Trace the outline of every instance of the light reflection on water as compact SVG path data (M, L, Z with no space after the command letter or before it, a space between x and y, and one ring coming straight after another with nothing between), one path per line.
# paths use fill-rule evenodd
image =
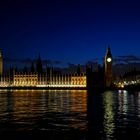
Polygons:
M46 91L16 91L1 93L0 96L0 122L3 126L0 130L32 130L36 129L40 130L57 129L86 129L86 113L87 107L86 98L87 94L86 91L63 91L50 90Z
M135 139L136 137L140 137L140 92L129 92L125 91L121 90L123 91L107 91L102 93L90 91L88 91L87 113L88 123L88 135L93 137L89 138L93 140L95 135L96 136L100 139L107 140L122 139L126 139L127 137Z
M11 91L0 91L0 132L11 130L15 131L30 130L55 130L59 131L66 130L76 130L85 131L85 138L90 139L88 136L93 135L91 139L95 136L98 136L102 139L109 140L118 139L126 134L138 135L140 134L140 92L115 91L98 92L81 90L32 90L27 91L23 90L22 91L16 90Z
M106 92L103 94L103 98L104 112L104 122L103 120L104 131L106 135L106 137L108 140L112 139L114 131L115 126L114 122L114 118L113 105L113 96L112 92Z

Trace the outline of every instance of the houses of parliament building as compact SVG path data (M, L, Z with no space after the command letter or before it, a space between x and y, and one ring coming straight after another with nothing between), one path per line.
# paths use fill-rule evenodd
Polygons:
M51 67L49 67L45 70L43 70L41 59L39 54L39 56L36 63L36 68L35 70L33 63L30 70L27 70L19 71L15 69L9 70L11 71L7 74L4 74L3 71L3 55L1 50L0 52L0 87L70 87L86 87L86 77L85 73L81 73L80 71L76 73L67 73L55 72L53 68Z
M32 64L30 70L28 70L18 71L17 69L13 69L9 70L10 72L6 74L4 73L3 72L3 54L1 50L0 51L0 87L38 87L57 88L91 88L97 86L105 86L109 87L112 83L112 57L111 52L109 47L108 46L106 53L103 66L101 72L99 69L96 73L92 71L92 68L89 64L86 68L86 72L84 73L83 74L80 70L80 67L77 67L77 71L74 73L69 73L55 72L55 70L51 67L47 67L45 71L43 68L41 59L39 54L39 56L36 63L36 68L34 68L34 64Z

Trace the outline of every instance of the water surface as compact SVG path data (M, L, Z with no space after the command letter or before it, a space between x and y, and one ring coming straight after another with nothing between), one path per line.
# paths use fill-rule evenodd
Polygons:
M52 132L56 139L60 134L62 139L63 138L61 134L65 135L67 133L69 137L65 137L65 139L70 139L74 138L81 139L92 139L96 137L100 139L108 140L112 139L123 139L129 136L133 138L140 135L140 92L116 91L97 92L93 91L79 90L11 90L7 91L1 90L0 93L0 133L2 134L6 132L43 132ZM74 136L77 135L77 137Z

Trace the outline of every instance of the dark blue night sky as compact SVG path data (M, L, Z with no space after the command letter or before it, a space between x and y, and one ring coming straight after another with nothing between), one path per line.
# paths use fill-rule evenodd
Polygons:
M34 59L38 57L38 53L40 53L42 59L56 60L61 61L65 63L69 62L77 64L78 63L84 63L89 60L93 60L97 58L101 59L104 55L108 44L112 47L111 48L113 56L132 55L140 56L140 3L135 0L92 0L92 2L87 0L48 0L44 1L40 0L11 0L4 0L4 2L0 1L0 48L2 48L5 57L21 59L29 58Z

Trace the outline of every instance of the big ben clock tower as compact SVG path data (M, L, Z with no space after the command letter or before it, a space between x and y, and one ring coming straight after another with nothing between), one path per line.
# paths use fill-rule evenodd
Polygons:
M106 53L104 62L105 70L105 74L104 76L105 80L105 87L110 87L112 83L112 56L111 52L110 47L108 47Z

